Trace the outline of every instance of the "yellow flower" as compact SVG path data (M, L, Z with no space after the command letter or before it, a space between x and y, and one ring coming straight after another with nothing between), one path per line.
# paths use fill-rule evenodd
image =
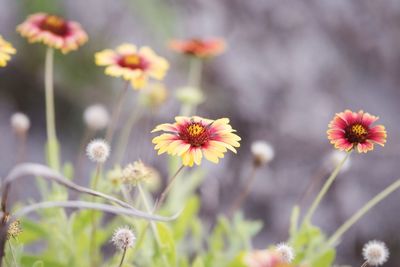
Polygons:
M16 50L10 43L3 39L3 38L0 34L0 67L4 67L6 66L8 61L11 59L11 55L16 53Z
M121 77L126 80L131 82L132 87L135 89L141 89L146 86L148 79L151 78L158 80L162 80L166 74L169 67L168 63L164 58L160 57L149 47L145 46L138 49L135 45L129 44L122 44L114 50L108 49L102 51L95 54L95 61L98 66L106 66L105 73L108 75L115 77Z
M163 131L167 132L156 137L152 140L159 155L166 152L171 155L177 155L181 157L184 165L187 166L200 165L203 155L208 160L214 163L218 163L220 158L223 158L228 149L236 153L235 147L239 147L241 138L234 133L235 131L229 124L229 119L225 118L214 120L206 119L196 116L192 117L175 117L176 122L172 124L167 123L159 125L151 132Z
M79 23L73 21L65 20L65 19L54 15L43 13L38 13L31 15L21 24L17 27L17 31L30 42L33 43L40 42L48 46L59 50L65 54L76 49L88 41L88 36Z

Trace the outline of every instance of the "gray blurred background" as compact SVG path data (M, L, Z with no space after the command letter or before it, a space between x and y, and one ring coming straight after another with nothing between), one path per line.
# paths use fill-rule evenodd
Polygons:
M243 140L237 156L228 155L219 165L203 165L210 170L200 193L207 196L203 202L204 216L212 217L218 211L224 211L243 186L243 182L251 167L250 144L257 139L266 140L275 145L276 157L272 163L258 172L255 184L244 207L246 218L263 220L265 224L261 234L255 239L255 246L260 248L286 239L291 209L304 192L311 178L318 172L333 149L326 137L327 125L335 113L348 108L354 110L363 109L382 118L378 121L388 129L388 144L365 155L353 154L350 170L341 174L334 187L315 216L314 222L330 234L368 200L397 178L400 143L400 121L398 117L400 110L400 1L392 0L379 1L373 0L354 1L342 0L262 0L130 0L118 1L96 0L44 1L0 0L0 33L19 50L8 67L0 69L0 176L4 176L16 162L16 141L9 126L9 116L16 111L23 111L31 117L32 127L29 135L27 160L44 163L43 150L45 139L44 88L43 84L44 48L40 45L30 45L15 32L15 27L29 14L40 11L55 13L80 22L89 35L89 42L80 49L65 56L56 53L55 70L56 110L58 135L62 144L64 161L75 161L84 130L81 113L89 104L100 103L110 107L123 85L123 81L103 75L103 69L94 65L93 53L106 48L112 48L123 42L148 45L171 62L171 67L165 82L172 95L156 116L145 114L134 129L124 162L130 162L139 158L159 168L166 176L166 156L157 157L152 148L150 130L158 123L172 121L180 106L173 97L173 91L186 83L188 61L184 57L167 50L166 43L172 38L222 36L229 45L226 53L205 63L203 87L208 100L199 107L198 115L212 118L229 117ZM360 254L363 243L371 239L381 239L387 243L391 251L388 267L400 267L399 205L400 194L396 193L374 209L346 234L338 248L337 264L359 266L362 262ZM136 93L130 92L122 116L122 121L127 118L135 103ZM309 201L305 201L302 206L305 210Z

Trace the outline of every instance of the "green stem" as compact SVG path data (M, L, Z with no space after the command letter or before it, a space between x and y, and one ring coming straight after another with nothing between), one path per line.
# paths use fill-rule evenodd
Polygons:
M348 230L371 209L376 205L383 200L392 193L399 189L400 187L400 179L399 179L393 183L369 201L359 210L352 216L341 226L337 229L335 233L329 238L328 243L328 244L332 246L336 244L336 243L344 233Z
M17 262L13 248L10 241L6 242L8 243L11 255L12 255L12 259L14 263L14 266L16 267L20 266L17 264Z
M336 167L328 179L323 186L321 190L313 202L307 213L304 218L303 223L305 222L307 223L311 221L312 217L315 212L321 201L328 191L341 169L344 164L349 157L351 153L352 152L348 152L344 158Z
M96 217L95 215L96 211L92 211L91 214L91 220L92 226L91 230L90 243L91 266L93 266L93 267L97 266L97 258L96 243L97 223ZM96 191L99 178L101 171L101 164L99 163L96 168L95 176L93 181L92 188L92 189ZM91 201L93 202L95 201L95 197L93 196Z
M122 257L120 263L119 262L119 267L122 267L125 257L127 249L126 247L123 251Z
M202 59L200 59L196 57L192 57L190 60L190 64L188 76L188 86L191 87L201 90L201 83L202 73L203 63ZM197 106L186 103L183 103L181 107L180 114L184 116L189 116L196 113Z
M55 122L55 112L54 99L53 76L53 72L54 50L49 47L46 52L45 67L45 92L46 114L46 119L47 141L47 157L49 166L55 170L59 170L59 150L58 143L56 135Z

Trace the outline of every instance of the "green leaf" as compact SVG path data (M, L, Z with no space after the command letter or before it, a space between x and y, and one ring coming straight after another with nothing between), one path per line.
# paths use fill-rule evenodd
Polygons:
M192 265L192 267L205 267L205 265L201 257L199 255L194 261Z
M42 225L31 220L25 218L21 220L21 224L22 232L19 236L18 238L21 243L26 244L27 244L46 238L48 235L47 229Z
M329 267L333 264L336 254L335 250L333 249L329 249L324 253L319 256L314 260L312 261L311 266L325 267Z
M157 225L157 229L162 247L161 248L161 255L166 255L171 265L174 266L176 265L176 249L175 242L174 240L172 231L167 224L163 223L158 223Z
M199 210L200 206L200 202L198 197L194 196L192 196L186 204L186 205L183 211L179 217L174 223L173 225L174 229L174 238L176 241L181 240L188 231L188 229L190 226L193 219L197 218L197 214Z

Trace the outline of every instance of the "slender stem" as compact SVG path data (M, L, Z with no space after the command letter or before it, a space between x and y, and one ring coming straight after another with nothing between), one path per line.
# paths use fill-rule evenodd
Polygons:
M190 64L188 76L188 85L189 87L193 87L199 90L201 90L201 83L202 73L203 63L202 59L200 59L196 57L192 57L190 60ZM189 116L196 113L197 106L186 103L184 103L181 108L180 113L180 114L185 116Z
M335 233L329 238L328 243L330 245L335 245L336 243L344 233L348 230L360 219L371 209L376 205L383 200L392 193L399 189L400 187L400 179L399 179L393 183L369 201L360 209L352 216L341 226L337 229Z
M130 116L126 124L123 129L121 134L118 140L116 158L115 162L121 162L125 154L125 152L129 142L129 138L131 134L133 127L138 120L140 116L140 109L138 104L137 102L133 111L132 111Z
M368 267L368 261L365 261L362 265L361 267Z
M90 245L91 265L94 267L98 266L97 265L96 259L97 261L96 241L97 223L97 222L95 214L95 211L91 211L91 220L92 228L91 226ZM92 189L95 190L97 189L98 180L101 172L102 164L98 163L96 167L96 170L92 186ZM92 196L92 203L95 199L94 195Z
M254 182L256 175L257 169L258 169L256 165L253 165L253 166L248 177L246 181L246 186L241 192L238 196L233 202L228 212L228 217L232 217L233 214L241 207L249 193L252 186Z
M301 196L297 199L298 206L302 206L314 190L315 187L320 184L322 179L327 175L329 174L329 169L328 171L325 167L321 167L315 172L310 180L308 185L307 185L306 189Z
M95 132L92 130L88 128L86 128L80 142L78 154L76 161L76 163L75 176L80 180L81 180L82 170L84 159L85 151L85 147L91 138L94 136Z
M27 135L27 131L25 131L25 132L17 134L18 141L17 158L17 163L20 163L24 161L26 157L26 147Z
M179 173L183 170L185 166L183 165L180 166L180 167L175 173L168 181L168 183L167 185L160 195L160 196L156 202L155 206L154 211L158 210L158 209L163 203L167 195L171 189L174 182Z
M304 218L303 223L306 222L310 222L315 211L323 198L328 191L330 187L339 173L342 167L352 152L348 152L341 162L339 163L323 186L321 190L312 204L310 208Z
M125 257L127 249L128 248L124 248L121 260L118 266L121 267L122 267Z
M111 121L107 130L106 135L106 141L110 144L111 144L114 133L119 117L123 103L126 97L126 94L128 90L129 86L129 81L127 81L124 86L124 88L119 94L117 98L116 104L113 109Z
M6 242L8 243L9 247L12 257L13 263L14 261L14 266L17 267L19 266L17 263L14 251L10 241Z
M46 119L47 141L47 152L48 162L51 168L59 170L59 158L58 143L56 135L55 118L54 92L53 81L53 71L54 51L51 47L47 48L45 63L45 91L46 113Z

